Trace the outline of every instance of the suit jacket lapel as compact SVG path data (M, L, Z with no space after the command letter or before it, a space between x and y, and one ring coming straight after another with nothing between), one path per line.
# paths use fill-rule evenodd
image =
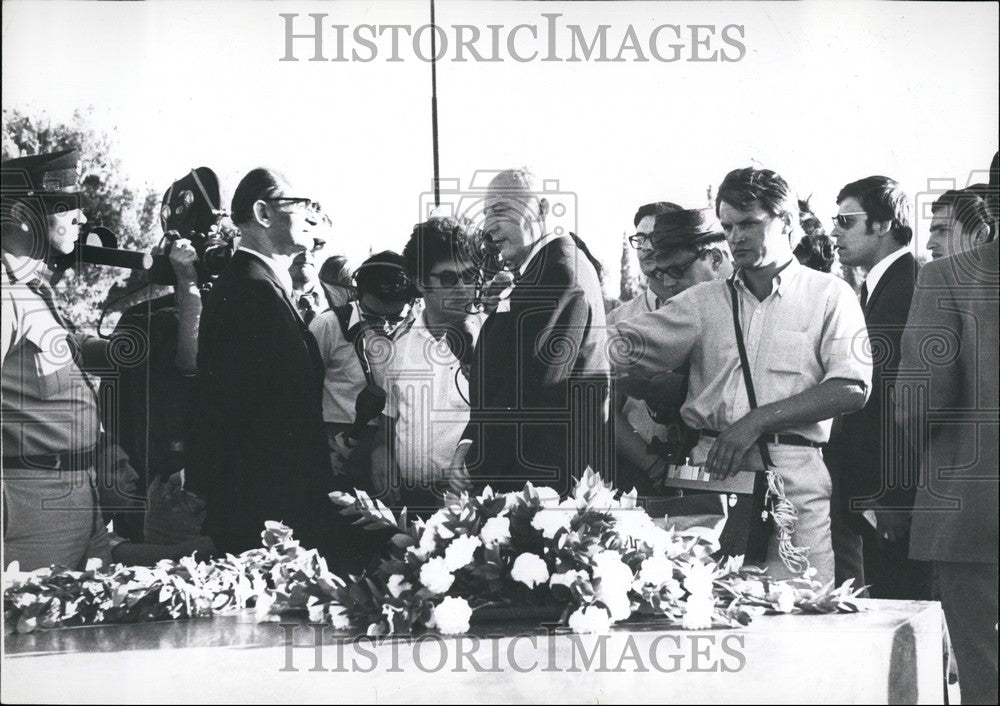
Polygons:
M241 264L245 266L250 276L256 279L262 279L268 281L275 289L280 298L284 301L297 321L305 328L306 325L297 307L280 281L270 267L253 254L238 250L234 255L234 260L240 258Z
M866 314L871 311L879 298L893 279L909 269L913 269L916 265L916 261L912 254L906 253L893 262L879 280L873 292L869 292L869 297L865 309Z

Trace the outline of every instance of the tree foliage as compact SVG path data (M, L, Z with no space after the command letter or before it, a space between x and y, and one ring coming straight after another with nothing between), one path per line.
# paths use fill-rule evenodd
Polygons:
M4 109L2 124L2 156L4 160L12 158L73 148L80 152L81 190L84 196L84 212L91 224L106 226L118 236L118 246L126 249L148 251L158 240L158 219L159 195L147 186L137 187L130 182L121 161L116 155L117 144L114 134L95 129L92 110L77 110L69 122L53 122L43 113L35 114L16 109ZM56 288L56 296L66 316L82 330L90 332L95 330L110 289L116 284L126 282L129 270L83 265L66 273Z
M645 289L644 278L638 266L637 258L634 250L629 243L627 234L623 234L622 243L622 251L620 263L620 294L619 298L623 303L643 293Z

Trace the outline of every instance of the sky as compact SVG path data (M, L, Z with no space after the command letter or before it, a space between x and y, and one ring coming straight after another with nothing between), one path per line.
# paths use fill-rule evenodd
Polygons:
M916 245L921 250L929 234L928 189L980 181L998 144L998 4L991 3L802 2L798 3L514 2L438 0L436 13L449 45L437 66L441 178L449 179L444 202L475 202L476 192L466 193L476 171L531 166L566 210L560 221L583 237L610 268L609 291L616 292L622 233L633 232L632 218L637 206L657 199L706 206L706 191L732 169L756 163L779 171L825 218L836 211L835 194L849 181L876 173L894 177L913 195L918 215ZM372 249L401 249L414 224L425 216L432 183L430 64L420 59L405 33L393 62L388 30L378 38L374 61L354 60L372 54L352 37L361 25L425 25L430 4L419 0L363 2L262 2L162 0L131 2L4 0L3 5L3 107L47 112L53 120L67 119L76 108L92 107L99 127L115 133L128 178L161 191L195 165L215 168L230 195L244 172L260 164L282 170L303 194L319 200L335 222L331 250L346 253L356 265ZM607 58L614 58L631 27L641 50L623 52L624 61L565 61L575 49L571 24L589 41L606 24ZM480 32L479 52L490 58L490 25L500 25L500 61L457 61L454 25L470 25ZM644 50L656 26L679 25L683 44L678 62L656 61ZM314 40L293 39L291 61L285 61L287 13L297 34L314 28L309 13L322 13L323 61L313 61ZM714 25L708 46L692 47L689 25ZM742 52L720 38L726 25L741 25ZM540 50L536 60L516 61L505 43L512 34L519 57ZM341 45L333 25L343 25L345 61L332 61ZM715 51L739 61L688 61ZM529 30L511 31L519 23L534 28L541 40L532 42ZM544 61L550 35L558 61Z

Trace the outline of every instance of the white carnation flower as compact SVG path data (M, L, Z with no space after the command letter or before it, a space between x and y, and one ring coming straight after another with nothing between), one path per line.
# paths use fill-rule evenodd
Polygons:
M420 568L420 582L431 592L437 594L445 593L451 586L454 580L454 577L448 568L444 558L440 557L436 557L431 559Z
M611 587L614 591L628 590L634 579L631 569L622 561L619 553L614 550L604 550L594 556L594 576L601 579L601 585Z
M598 592L598 598L607 606L611 616L611 620L615 622L628 618L631 614L631 603L628 597L628 593L634 580L633 572L622 560L617 551L611 550L605 550L594 556L594 577L599 579Z
M643 508L637 508L627 509L620 508L610 511L615 520L615 530L620 537L651 543L647 538L652 536L654 530L658 529Z
M469 629L472 610L468 603L465 599L456 597L445 597L440 604L433 609L432 620L437 629L444 634L457 634L466 633Z
M684 570L685 576L683 582L684 587L691 595L703 597L711 595L713 588L713 570L710 565L698 563L694 563L687 566Z
M695 597L693 596L683 603L684 611L682 622L682 628L689 630L696 630L707 629L712 626L712 619L714 615L714 601L710 598L706 598L701 596Z
M568 623L569 627L573 632L578 633L606 634L610 632L610 618L608 612L603 608L596 606L588 606L590 607L581 608L570 615Z
M469 564L473 559L473 555L475 551L482 543L478 537L470 536L462 536L453 540L446 549L444 558L447 568L451 571L457 570Z
M520 492L508 492L503 495L505 502L505 511L512 509L522 502Z
M553 507L559 504L560 498L559 493L551 487L542 487L534 488L543 507Z
M481 529L480 536L483 543L487 546L491 546L509 543L511 538L510 531L510 521L508 517L493 517L486 521Z
M659 586L669 581L673 581L673 575L675 567L674 563L664 556L658 555L645 559L641 565L638 578L639 583Z
M392 596L398 598L403 592L412 588L411 584L405 581L404 577L399 574L392 574L387 582L387 588Z
M562 585L569 587L571 587L577 578L587 579L589 577L585 572L577 570L569 570L569 571L553 574L552 575L549 580L549 586Z
M327 614L330 620L332 627L336 629L346 629L350 627L350 622L344 607L338 604L330 604L327 609Z
M515 560L511 570L511 576L514 580L522 583L529 588L533 588L539 584L545 583L549 577L549 572L544 560L534 553L527 552L519 555Z
M786 584L777 584L772 595L776 600L776 610L785 613L790 613L794 610L795 604L795 596L794 589Z
M543 507L535 514L530 525L534 528L540 530L546 539L550 539L554 537L560 529L569 528L571 520L576 512L575 508L570 510Z

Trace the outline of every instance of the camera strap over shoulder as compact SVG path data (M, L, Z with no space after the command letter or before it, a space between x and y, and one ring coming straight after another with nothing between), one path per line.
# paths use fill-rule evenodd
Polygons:
M794 546L791 539L797 519L797 510L786 497L782 478L774 469L775 465L763 438L758 438L757 444L765 472L756 474L754 486L754 521L767 526L765 530L756 534L762 540L776 528L778 532L778 554L785 566L792 572L803 572L810 567L807 548ZM750 408L755 410L758 406L745 345L740 317L739 297L735 284L736 273L727 282L731 297L734 330L740 362Z
M745 385L750 408L755 410L758 406L743 335L739 310L739 299L733 277L727 280L731 296L734 329L737 346L740 359L741 369ZM757 444L765 470L773 467L774 465L764 440L759 438Z

